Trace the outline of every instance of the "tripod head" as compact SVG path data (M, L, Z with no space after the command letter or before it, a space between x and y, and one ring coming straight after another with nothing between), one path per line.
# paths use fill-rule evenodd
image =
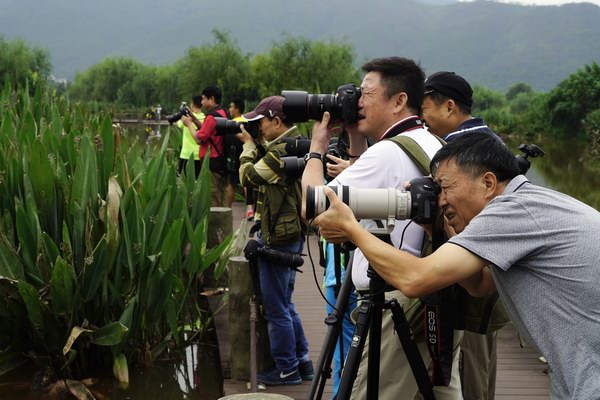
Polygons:
M518 165L520 170L523 175L529 170L531 164L529 158L544 157L545 153L541 148L534 144L522 144L517 148L524 153L524 156L516 156Z

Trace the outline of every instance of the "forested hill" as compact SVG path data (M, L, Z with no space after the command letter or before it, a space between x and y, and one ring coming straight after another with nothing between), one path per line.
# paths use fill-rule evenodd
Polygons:
M547 90L585 64L600 60L600 7L590 4L573 4L562 6L524 6L481 1L465 3L434 4L409 0L263 0L248 1L236 0L211 1L193 0L59 0L47 1L25 0L2 0L0 15L0 33L9 39L20 37L30 44L48 49L51 55L55 76L72 79L77 71L82 71L106 57L121 55L135 58L148 64L170 64L183 56L189 47L212 42L212 29L228 31L244 52L255 53L264 51L286 34L313 39L345 41L354 45L358 63L375 56L400 55L420 60L427 73L442 69L457 71L472 81L491 88L504 89L517 82L526 82L539 90Z

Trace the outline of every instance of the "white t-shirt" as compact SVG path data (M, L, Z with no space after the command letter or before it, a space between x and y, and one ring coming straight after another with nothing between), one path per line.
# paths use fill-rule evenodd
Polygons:
M328 186L336 186L341 185L362 188L388 188L393 187L404 190L404 183L414 178L423 176L422 171L396 143L388 140L382 140L369 148L356 162L343 171L337 178L330 182ZM356 289L365 290L369 288L369 280L367 276L368 262L359 248L355 250L352 271L352 278ZM418 128L401 133L410 137L416 141L431 159L441 146L440 142L424 128ZM414 255L420 255L424 233L423 229L418 225L414 223L407 228L402 245L402 249L407 251ZM394 246L398 248L403 229L410 220L397 221L393 231L390 236ZM361 220L361 225L367 229L376 227L375 222L371 220Z

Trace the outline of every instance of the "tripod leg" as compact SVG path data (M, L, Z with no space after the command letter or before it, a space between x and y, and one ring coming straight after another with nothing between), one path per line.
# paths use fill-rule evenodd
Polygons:
M328 326L326 336L317 363L315 370L315 376L312 381L307 396L307 400L317 399L321 399L327 378L331 377L331 363L333 359L336 343L341 334L344 315L348 308L348 299L350 294L354 289L351 276L351 262L347 269L336 301L335 308L331 314L326 318L325 322Z
M358 315L355 329L351 344L346 357L346 361L344 367L338 390L337 400L346 400L350 398L353 383L356 377L367 335L373 304L370 300L364 300L358 308Z
M414 340L410 326L397 300L393 299L386 304L386 308L390 308L395 329L402 347L416 380L419 391L423 396L425 400L435 400L435 396L433 392L433 385L429 376L425 365L417 345Z

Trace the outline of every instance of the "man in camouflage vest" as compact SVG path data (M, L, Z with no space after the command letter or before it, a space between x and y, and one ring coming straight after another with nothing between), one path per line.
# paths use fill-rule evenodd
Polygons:
M250 123L256 121L259 125L262 139L267 141L266 153L262 157L253 139L244 128L237 136L244 144L240 159L240 183L250 190L258 188L255 219L261 223L258 235L259 244L284 253L299 253L303 250L304 240L304 224L300 217L301 201L302 197L300 179L287 177L281 158L288 155L281 139L285 137L292 138L301 137L297 128L287 121L282 109L284 98L280 96L273 96L263 99L253 111L242 116ZM258 263L260 283L265 317L268 322L268 329L272 356L276 364L275 368L258 373L258 381L268 385L300 384L302 379L309 380L313 378L314 372L308 353L308 345L299 316L292 301L296 270L288 266L259 255Z

